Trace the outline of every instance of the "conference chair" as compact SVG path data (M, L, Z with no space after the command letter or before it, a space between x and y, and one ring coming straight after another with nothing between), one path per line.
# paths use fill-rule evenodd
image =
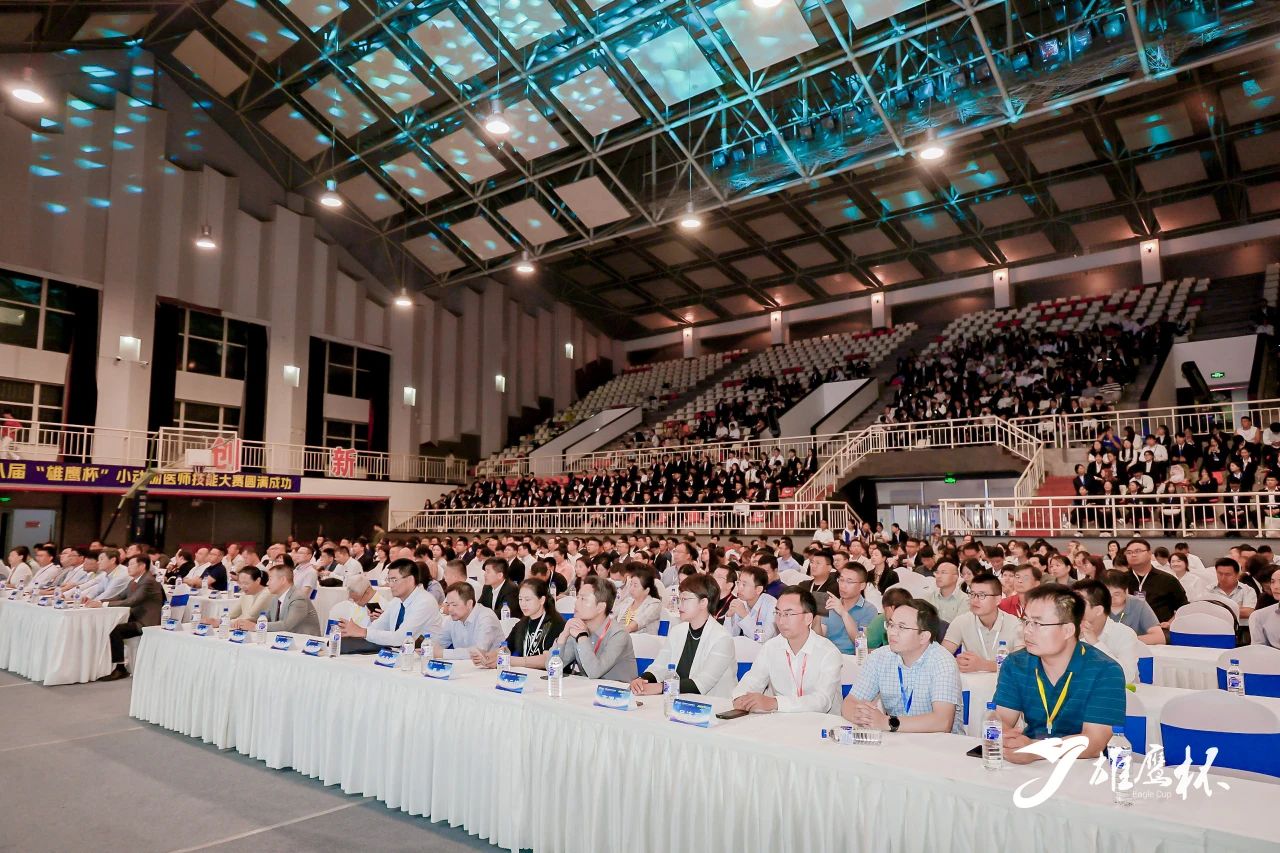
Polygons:
M637 662L638 674L643 673L651 665L658 655L666 641L663 637L639 633L631 633L634 651Z
M779 577L783 584L787 586L798 585L808 578L802 571L793 569L788 569L779 573Z
M573 596L567 596L556 601L556 608L559 613L568 619L573 617L576 600Z
M855 655L842 655L841 680L841 692L842 698L846 698L850 691L860 668L860 666Z
M761 645L748 637L734 636L736 667L736 679L740 680L747 672L758 655Z
M1262 645L1252 645L1224 651L1217 661L1217 679L1219 689L1225 690L1227 669L1232 659L1238 660L1244 675L1244 688L1246 695L1280 698L1280 649Z
M1177 609L1174 615L1197 613L1206 614L1223 620L1229 623L1235 632L1237 625L1237 619L1233 611L1220 600L1210 599L1204 599L1190 602Z
M1144 703L1136 691L1126 690L1126 707L1125 734L1130 743L1134 753L1141 754L1146 754L1148 746L1149 726L1150 726L1149 715Z
M1212 614L1200 613L1192 613L1184 614L1180 611L1175 614L1170 624L1170 644L1174 645L1230 649L1236 646L1236 632L1233 625Z
M1180 765L1189 753L1192 765L1205 765L1209 749L1217 749L1212 769L1224 768L1265 777L1270 781L1280 780L1280 718L1270 708L1256 701L1219 691L1200 691L1170 700L1164 707L1159 725L1166 765Z
M181 624L185 615L190 596L189 592L176 593L169 599L170 611L170 618Z

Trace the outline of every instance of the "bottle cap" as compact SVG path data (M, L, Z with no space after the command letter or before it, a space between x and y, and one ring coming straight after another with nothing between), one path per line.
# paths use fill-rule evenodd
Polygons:
M1114 726L1113 729L1113 734L1123 736L1124 734L1124 726Z
M994 701L989 701L987 704L987 710L995 710L996 706Z
M1232 664L1230 665L1239 665L1239 660L1237 659L1231 659L1230 663Z

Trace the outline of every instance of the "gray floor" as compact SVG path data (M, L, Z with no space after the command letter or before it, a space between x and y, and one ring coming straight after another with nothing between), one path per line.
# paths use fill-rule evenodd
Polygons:
M32 852L86 850L92 853L249 850L259 853L334 851L497 851L492 846L455 829L393 811L375 800L347 795L291 771L274 771L261 763L140 722L127 716L132 680L46 688L0 670L0 851Z

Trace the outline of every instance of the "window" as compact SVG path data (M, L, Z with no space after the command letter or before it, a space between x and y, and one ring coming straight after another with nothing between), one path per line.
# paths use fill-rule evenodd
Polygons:
M333 420L325 420L324 447L341 447L367 451L369 447L368 424Z
M63 386L50 384L32 383L9 379L0 379L0 409L8 411L19 421L37 421L48 424L60 424L63 420Z
M181 428L239 432L241 424L241 409L237 407L223 406L199 402L176 400L174 406L174 424Z
M326 392L333 395L368 400L372 398L372 374L371 353L352 346L333 342L326 342L327 356Z
M71 309L71 285L0 270L0 343L64 353L70 352L73 313Z
M248 323L200 311L184 310L177 354L177 369L199 374L243 380L246 374L248 334Z

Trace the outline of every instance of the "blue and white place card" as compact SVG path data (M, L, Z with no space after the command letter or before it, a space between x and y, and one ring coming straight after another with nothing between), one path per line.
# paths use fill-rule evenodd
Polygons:
M336 628L340 626L340 621L335 619L328 619L324 636L330 636Z
M60 610L65 609L66 605L65 601L60 597L56 597L54 601L54 608Z
M194 633L197 636L204 637L208 635L210 627L208 624L202 622L195 624Z
M37 606L48 606L50 600L48 596L43 595L38 598Z
M523 693L528 678L528 674L509 670L502 670L498 674L496 689L519 694Z
M288 651L292 648L293 636L286 634L277 634L274 638L271 647L274 650Z
M322 651L326 649L327 645L324 641L316 639L307 639L302 649L303 653L310 656L319 656Z
M453 671L453 662L444 660L435 659L431 659L426 662L423 676L436 679L445 680L450 679Z
M228 638L230 642L242 644L247 640L247 632L242 629L233 629L230 633Z
M676 698L673 703L672 711L669 717L670 721L702 727L709 727L713 714L713 708L711 704L692 700Z
M374 660L375 665L391 668L397 667L398 659L398 653L391 649L384 648L379 651Z
M19 594L19 589L12 589L8 591L7 598L10 600L16 600Z
M168 619L163 624L163 630L170 631L174 631L178 630L179 624L176 619Z
M632 710L633 695L629 687L604 684L599 684L596 689L596 697L593 704L597 706L617 710Z

